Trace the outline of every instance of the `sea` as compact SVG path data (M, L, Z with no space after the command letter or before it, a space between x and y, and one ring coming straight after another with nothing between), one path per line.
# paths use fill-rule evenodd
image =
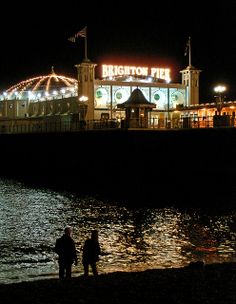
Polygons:
M206 211L199 208L180 208L176 206L158 207L158 203L152 207L143 205L138 207L130 206L123 201L112 201L87 195L82 196L70 191L62 191L28 185L13 179L2 179L0 181L0 284L6 284L45 279L58 278L58 264L57 255L54 251L55 242L63 233L66 225L72 226L73 232L72 236L75 241L78 258L78 265L73 267L72 277L81 276L83 272L81 257L83 244L93 229L97 229L99 233L99 240L102 252L98 265L99 274L124 271L125 272L142 271L150 269L177 268L185 267L191 262L202 261L206 264L232 262L236 262L236 207L216 212Z

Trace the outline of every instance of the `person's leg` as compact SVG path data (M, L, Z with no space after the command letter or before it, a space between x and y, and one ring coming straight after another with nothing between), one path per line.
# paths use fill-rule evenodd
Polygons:
M96 265L96 261L95 263L91 263L92 273L93 271L94 276L97 276L98 274Z
M71 278L71 273L72 265L71 264L67 264L66 267L66 278L69 279Z
M59 277L60 279L64 279L65 269L64 263L59 263Z
M86 276L87 278L89 270L89 265L87 263L83 263L84 271L84 276Z

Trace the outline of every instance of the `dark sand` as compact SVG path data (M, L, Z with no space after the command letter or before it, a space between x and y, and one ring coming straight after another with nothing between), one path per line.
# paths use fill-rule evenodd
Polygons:
M100 275L96 278L92 276L86 279L82 277L73 278L69 281L61 281L57 279L52 279L12 284L6 284L0 285L0 298L2 304L13 303L47 304L54 303L105 303L109 304L122 303L179 303L184 304L199 303L203 304L208 303L227 303L236 304L236 263L225 263L223 264L218 264L195 267L186 267L178 269L150 270L142 272L125 273L121 272Z

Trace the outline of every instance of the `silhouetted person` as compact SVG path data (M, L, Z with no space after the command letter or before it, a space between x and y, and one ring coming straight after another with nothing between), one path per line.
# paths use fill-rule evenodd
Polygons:
M72 234L72 228L69 226L67 226L64 231L64 235L58 239L56 241L55 247L55 251L59 256L58 262L59 264L59 278L62 279L67 278L67 279L71 278L71 273L72 265L74 262L76 266L77 264L77 256L76 252L75 243L71 236Z
M90 265L92 269L93 275L98 275L96 264L99 259L99 256L101 253L100 247L98 239L98 232L99 231L93 230L91 234L91 238L87 239L84 244L83 249L83 254L82 261L84 269L84 276L88 276L89 270L89 265Z

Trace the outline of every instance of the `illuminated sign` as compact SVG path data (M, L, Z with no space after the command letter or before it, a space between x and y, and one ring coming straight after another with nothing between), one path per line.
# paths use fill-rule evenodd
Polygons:
M166 68L151 67L151 68L148 67L132 66L112 65L102 65L102 77L107 78L105 77L122 76L126 75L137 76L150 76L156 78L163 79L167 81L170 81L170 69Z

